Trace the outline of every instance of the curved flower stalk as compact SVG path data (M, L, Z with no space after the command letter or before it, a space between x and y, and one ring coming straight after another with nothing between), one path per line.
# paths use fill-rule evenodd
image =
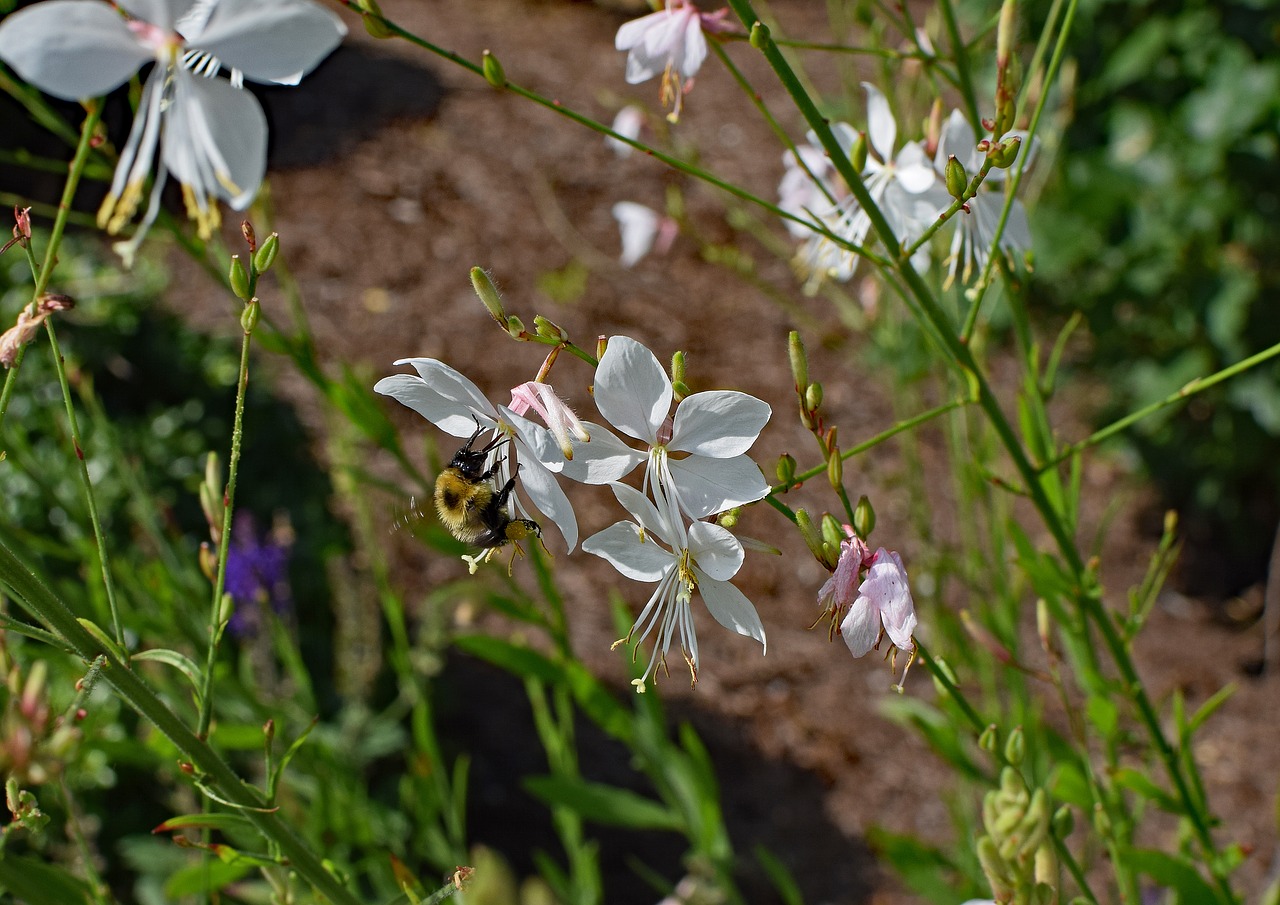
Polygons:
M607 560L625 577L642 582L658 584L626 637L617 643L630 643L638 633L637 646L653 633L654 647L643 676L632 683L643 693L651 676L656 680L658 667L667 673L666 654L678 632L682 657L690 669L692 686L698 679L699 655L691 605L694 592L698 591L709 612L722 626L766 644L764 629L752 602L729 581L740 569L744 557L742 545L725 527L697 520L687 526L674 509L656 506L642 493L626 485L617 483L611 485L619 502L633 517L635 521L620 521L583 541L583 550Z
M510 438L510 451L501 457L496 481L500 486L514 474L533 508L550 520L565 539L569 552L577 545L578 529L574 510L553 476L565 469L567 460L558 433L564 434L576 466L573 479L591 483L607 483L619 477L632 464L616 455L617 444L580 442L583 436L593 438L592 426L576 421L576 427L568 422L566 406L556 396L556 406L543 394L530 392L525 384L513 391L513 407L541 409L556 423L555 429L539 426L508 406L494 406L468 378L444 363L427 357L396 360L395 365L411 365L419 375L397 374L380 379L373 389L398 400L447 433L459 438L471 436L479 427ZM518 495L511 495L516 512L525 518L529 515Z
M958 276L966 283L975 269L983 270L989 260L1005 201L1001 190L985 190L988 185L1004 188L1007 169L992 167L977 194L967 202L967 210L957 216L957 224L948 258L948 285ZM950 156L955 156L971 177L983 164L985 157L978 149L975 132L966 117L956 109L942 126L934 166L940 177ZM1032 242L1025 207L1016 198L1011 206L1007 223L998 243L999 252L1016 259L1030 251ZM1026 143L1025 132L1011 131L1006 137L1020 137ZM1029 156L1035 151L1033 144L1023 150Z
M922 234L948 204L948 198L921 143L913 140L895 152L897 127L886 98L873 84L863 82L867 97L867 139L870 152L862 175L868 193L884 214L899 241L909 243ZM811 235L797 254L796 266L812 285L824 279L847 281L855 274L858 256L822 234ZM854 245L865 246L871 225L870 217L853 196L848 195L824 218L831 232ZM926 253L911 263L918 268L928 263Z
M223 64L260 83L286 81L313 68L339 44L347 29L335 14L307 0L215 0L193 10L192 0L119 0L117 7L98 0L46 0L7 16L0 24L0 57L36 88L68 101L100 96L121 85L148 61L156 64L145 83L134 123L121 155L109 193L99 213L99 225L114 234L133 218L141 200L144 183L154 164L157 168L147 210L133 238L116 246L128 265L158 212L161 193L169 173L181 183L188 213L204 239L218 226L218 198L240 211L253 201L266 171L267 119L255 97L213 76ZM185 59L198 67L195 72L184 65Z
M645 453L622 446L630 463L626 471L643 461L647 462L644 487L652 492L667 524L678 524L682 513L693 521L764 498L770 488L759 468L746 454L772 414L768 404L743 392L721 390L693 393L682 400L669 418L674 395L672 383L652 352L630 337L612 336L597 368L593 392L597 407L606 420L624 434L648 444Z
M702 15L689 0L668 0L664 9L625 24L616 32L615 47L628 53L625 79L630 84L639 84L657 75L662 75L661 99L663 106L672 108L668 118L672 123L677 121L682 108L683 96L692 89L694 77L708 54L704 31L722 31L728 9Z

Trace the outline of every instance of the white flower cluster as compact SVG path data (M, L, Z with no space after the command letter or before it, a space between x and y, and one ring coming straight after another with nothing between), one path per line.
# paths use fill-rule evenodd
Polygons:
M642 678L635 683L640 691L664 664L675 636L695 683L698 677L699 657L691 603L696 592L718 623L765 644L764 628L750 600L730 583L745 559L742 545L728 529L704 519L765 497L770 487L747 453L772 414L769 405L745 393L724 390L692 393L672 409L675 394L672 382L651 350L629 337L612 336L597 367L592 394L601 416L617 431L643 445L637 449L603 426L579 420L548 384L528 383L514 389L512 406L493 406L470 380L437 359L403 359L418 375L398 374L379 380L374 390L393 397L454 437L473 436L478 426L511 443L490 444L499 487L515 475L520 489L509 498L517 513L527 516L529 506L555 525L571 552L577 544L578 528L573 509L555 476L587 484L608 484L629 516L583 541L582 549L607 560L626 578L657 585L627 637L640 643L654 635L654 649ZM620 481L643 462L645 467L641 490ZM545 427L523 417L531 407L542 417Z
M884 214L897 239L907 245L918 239L954 201L945 187L944 167L953 155L971 178L984 163L974 130L962 113L954 110L942 126L935 154L931 159L920 141L909 141L896 151L897 127L885 95L873 85L864 83L867 99L867 157L862 176L870 197ZM808 144L783 155L785 172L779 186L779 208L800 218L811 218L844 241L862 247L867 241L872 221L844 185L813 132L808 133ZM968 279L974 269L984 267L991 252L1004 202L1003 192L986 189L1004 184L1006 169L991 168L979 192L955 218L957 225L948 256L948 279ZM824 279L848 281L854 274L859 256L823 233L789 219L786 225L795 237L805 240L797 254L797 267L810 281L811 286ZM1017 258L1031 249L1031 239L1025 209L1016 199L998 244L1001 253ZM836 122L831 126L844 151L850 154L858 136L851 125ZM923 246L911 262L918 269L928 265L928 246Z

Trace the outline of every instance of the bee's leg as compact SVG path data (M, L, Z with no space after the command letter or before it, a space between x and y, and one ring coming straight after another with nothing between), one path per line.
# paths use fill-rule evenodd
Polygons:
M515 476L513 476L503 485L496 498L496 505L501 509L505 509L509 498L515 483Z

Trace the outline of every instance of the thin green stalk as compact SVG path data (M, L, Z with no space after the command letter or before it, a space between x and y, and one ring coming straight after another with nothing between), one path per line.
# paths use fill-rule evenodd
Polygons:
M68 425L78 466L78 472L85 496L95 541L103 584L107 598L116 643L123 648L125 643L105 535L103 531L92 481L90 477L63 357L58 343L52 318L47 318L44 323L67 414Z
M228 466L228 475L223 500L223 519L219 542L217 572L209 619L209 641L202 679L199 715L196 734L201 739L207 738L212 716L212 689L218 648L221 637L221 617L234 509L234 501L243 435L243 414L248 381L251 330L244 329L235 407L231 450Z
M981 118L971 77L967 46L961 37L954 9L950 0L940 0L940 7L951 44L956 66L959 91L966 106L969 119L976 132L981 133Z
M160 699L133 670L112 651L104 648L55 594L34 575L8 547L0 541L0 582L7 586L18 604L67 644L87 663L102 658L101 675L130 707L154 724L175 746L189 763L204 775L204 781L233 806L265 836L277 844L291 869L308 882L333 905L360 905L359 901L340 884L308 846L275 812L264 809L265 803L259 791L244 782L204 740L196 736Z

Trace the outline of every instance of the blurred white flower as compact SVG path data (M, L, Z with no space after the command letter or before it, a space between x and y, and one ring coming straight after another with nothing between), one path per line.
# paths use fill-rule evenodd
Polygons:
M7 16L0 24L0 57L36 88L68 101L103 95L122 84L148 61L156 64L145 83L133 126L124 148L107 198L99 212L99 224L115 234L135 215L144 183L160 153L148 208L133 240L117 247L128 264L155 216L168 173L181 182L189 216L196 220L201 236L207 238L218 224L217 198L240 210L252 201L265 173L267 124L257 99L222 80L210 78L224 62L254 81L275 82L310 70L338 45L346 30L337 15L307 0L220 0L192 16L191 0L118 0L116 6L97 0L45 0ZM182 64L185 59L215 61L194 72Z
M956 228L948 259L948 284L958 275L962 281L968 281L974 270L982 270L988 262L1005 202L1003 190L1008 170L992 167L975 197L968 202L968 213L962 211L955 216ZM986 158L978 149L975 132L966 117L955 109L943 125L934 164L940 178L949 156L954 155L971 179L978 171ZM1032 241L1025 209L1020 200L1014 199L1007 222L999 241L999 249L1010 258L1020 258L1030 251ZM1030 156L1035 148L1027 146L1024 132L1012 131L1006 137L1020 136L1024 141L1020 153Z
M622 266L629 268L652 251L661 254L669 250L678 231L678 225L672 218L664 216L645 206L634 202L622 201L613 205L612 214L618 223L622 242L622 252L619 259Z
M644 116L643 110L635 105L626 105L616 115L611 127L613 132L633 140L638 138L643 124ZM612 136L606 136L605 141L618 157L629 157L634 149L631 145Z
M671 381L652 352L628 336L612 336L597 368L593 392L597 407L606 420L623 433L649 445L645 452L630 450L632 467L642 461L647 463L644 487L652 492L668 523L678 523L677 510L695 520L764 498L770 488L757 465L746 454L772 414L767 403L742 392L723 390L694 393L683 399L669 418L674 393Z
M694 77L707 56L707 43L703 33L704 27L715 31L724 16L724 11L703 15L687 0L668 0L664 9L625 24L616 32L615 49L628 51L625 79L630 84L639 84L661 73L662 79L661 95L663 106L673 109L668 118L673 122L677 121L681 108L683 95L691 90Z
M862 177L869 195L884 215L899 242L908 244L918 238L946 206L949 200L920 141L910 141L895 153L897 127L886 98L874 85L864 82L867 98L867 134L869 153ZM827 278L846 282L855 272L858 258L853 252L832 242L827 236L814 233L797 254L797 265L813 282ZM870 217L853 196L849 196L826 218L830 231L844 240L858 246L865 245L871 225ZM920 267L927 263L927 253L923 248L920 259L913 259L913 265Z
M678 513L661 511L643 494L624 484L611 485L620 503L636 521L620 521L584 541L583 550L608 560L625 578L658 584L622 644L635 640L638 645L654 632L654 648L643 676L632 683L642 692L659 666L666 672L666 655L674 636L679 633L681 652L691 672L691 685L698 680L699 657L691 604L693 593L697 591L714 618L723 626L766 644L764 629L750 600L729 581L739 570L744 559L742 545L725 527L696 520L686 528Z
M807 143L783 154L784 174L778 186L779 209L797 216L827 218L838 210L839 202L848 195L848 190L836 172L834 165L819 142L815 133L811 129L806 135ZM830 128L848 157L859 135L848 123L836 122ZM793 220L786 220L785 224L790 233L797 238L805 238L814 234L813 230Z

